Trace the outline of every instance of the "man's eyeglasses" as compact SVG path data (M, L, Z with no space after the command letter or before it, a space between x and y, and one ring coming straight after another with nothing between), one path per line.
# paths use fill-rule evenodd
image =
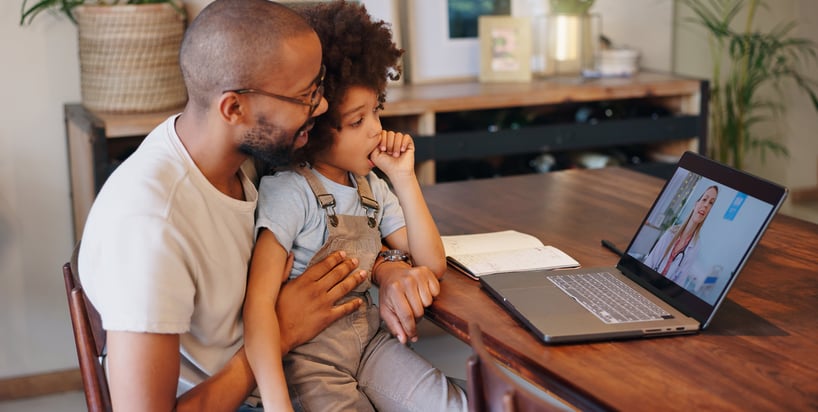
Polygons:
M323 82L325 76L326 68L322 64L319 74L313 82L316 87L311 94L308 101L292 97L285 96L268 92L258 89L249 88L228 90L223 91L223 93L233 92L239 94L257 94L296 104L307 106L309 107L309 117L313 114L319 105L323 96L324 89Z

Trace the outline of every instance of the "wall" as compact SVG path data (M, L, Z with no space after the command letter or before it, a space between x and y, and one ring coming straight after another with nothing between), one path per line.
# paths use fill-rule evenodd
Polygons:
M442 0L402 0L407 15L402 21L404 36L408 45L408 77L419 84L479 77L480 49L478 38L466 38L450 39L448 35L447 3ZM671 71L672 20L673 0L628 0L628 8L622 7L622 0L596 0L588 13L600 15L602 33L612 41L615 47L628 47L638 49L642 55L641 62L644 67L666 71ZM527 17L532 19L532 45L535 57L532 61L532 70L537 73L543 70L546 42L541 39L547 35L547 22L544 18L551 12L548 0L511 0L511 13L517 17ZM630 20L633 10L638 10L642 17L639 25L633 25ZM643 36L645 31L650 32L652 36ZM447 60L447 64L439 63Z
M42 14L32 26L20 27L18 21L21 0L0 1L0 50L4 51L0 82L3 98L0 114L0 282L0 379L76 367L76 361L60 270L61 264L67 260L73 247L67 157L62 109L63 103L80 101L76 30L66 19ZM801 96L794 96L786 133L792 154L790 161L780 161L759 170L768 178L796 186L816 184L815 160L818 155L818 141L813 134L818 128L818 118ZM704 39L678 29L674 57L676 69L682 73L701 76L709 75ZM818 3L808 0L777 0L775 11L784 16L798 16L801 35L817 38ZM192 9L199 10L208 0L188 1Z
M787 169L786 182L791 188L815 187L818 183L818 133L818 113L810 103L807 96L801 92L788 93L787 105L790 109L784 124L789 126L783 131L789 138L787 145L790 149L790 159L778 163ZM798 26L796 34L801 37L809 38L818 45L818 2L811 0L798 0L794 6L793 15L797 17ZM810 75L814 80L818 79L818 66L813 66Z
M19 27L20 1L2 1L0 7L0 48L3 52L2 74L0 81L3 99L0 115L0 282L0 349L0 378L70 368L76 365L74 347L60 267L69 257L72 245L67 158L62 109L62 102L78 101L80 96L77 54L76 30L71 23L43 14L31 27Z
M814 134L818 127L818 116L807 95L792 86L783 89L784 103L788 108L783 120L774 125L765 125L761 132L772 136L778 135L783 143L789 148L790 158L778 157L768 155L765 162L756 156L748 158L747 170L751 172L794 188L815 186L818 182L818 174L816 170L818 158L818 137ZM711 61L705 33L702 29L681 21L690 16L691 12L685 7L676 5L677 25L675 32L674 53L674 70L681 74L709 78L711 74ZM756 20L764 29L781 22L795 21L798 26L793 36L806 37L818 43L818 3L813 0L776 0L770 7L757 10ZM811 76L815 79L816 65L812 65ZM736 20L743 23L743 17L739 16Z

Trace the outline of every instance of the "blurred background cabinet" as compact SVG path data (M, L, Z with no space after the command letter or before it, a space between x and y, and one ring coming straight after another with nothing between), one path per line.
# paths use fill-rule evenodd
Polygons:
M457 174L448 174L442 166L448 162L570 152L594 149L625 148L652 155L646 165L669 164L686 149L706 153L707 81L659 73L643 72L631 77L592 79L577 77L559 77L536 79L529 83L482 83L471 81L416 85L390 85L381 119L385 128L411 133L416 141L417 174L422 184L433 184L439 180L458 180ZM80 104L71 103L64 106L68 147L75 239L80 238L87 214L97 193L109 175L138 145L150 131L169 116L181 110L142 114L114 114L89 111Z

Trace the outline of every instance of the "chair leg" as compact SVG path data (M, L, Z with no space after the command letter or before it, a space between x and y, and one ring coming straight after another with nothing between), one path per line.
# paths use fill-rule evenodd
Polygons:
M106 412L112 410L110 396L104 371L97 355L96 346L91 324L89 319L83 290L76 286L70 264L65 264L63 268L63 273L66 289L70 315L73 329L77 354L85 392L86 403L90 412Z

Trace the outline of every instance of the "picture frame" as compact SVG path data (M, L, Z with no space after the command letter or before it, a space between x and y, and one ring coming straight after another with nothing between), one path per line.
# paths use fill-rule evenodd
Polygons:
M404 58L404 69L407 75L406 82L414 84L422 84L453 80L476 79L479 69L478 38L449 38L447 1L437 0L399 0L400 13L403 17L402 37L406 51Z
M531 43L531 23L529 18L506 16L480 16L478 20L478 26L480 50L480 61L479 82L528 82L532 80L531 59L532 52Z
M479 41L478 37L466 38L449 38L449 21L448 0L397 0L401 22L403 46L406 50L404 58L404 69L407 83L418 84L438 83L450 81L477 80L480 69L480 58ZM528 16L531 9L527 0L510 0L511 16Z

